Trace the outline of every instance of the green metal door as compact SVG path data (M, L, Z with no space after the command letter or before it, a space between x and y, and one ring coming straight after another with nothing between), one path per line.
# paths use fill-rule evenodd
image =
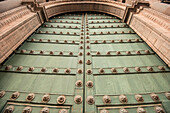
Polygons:
M2 65L0 69L0 111L3 113L9 113L11 110L14 113L31 113L40 113L84 113L128 113L145 113L141 111L145 111L148 113L166 113L170 112L170 92L170 70L160 58L155 53L135 32L119 19L113 16L97 13L86 13L74 13L59 15L51 18L49 22L46 22L27 39Z

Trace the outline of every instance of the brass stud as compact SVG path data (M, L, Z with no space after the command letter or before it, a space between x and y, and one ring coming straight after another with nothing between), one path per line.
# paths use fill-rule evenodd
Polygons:
M90 53L91 52L87 52L86 56L87 54L89 57Z
M103 103L106 104L110 104L111 103L111 99L110 96L106 95L104 96L103 97Z
M82 36L80 39L84 39Z
M93 35L96 35L96 32L94 32Z
M89 35L89 33L86 33L86 35Z
M89 60L87 60L86 63L88 65L90 65L92 62Z
M112 28L115 26L111 25Z
M35 98L35 94L33 93L32 93L28 94L28 96L26 97L26 101L30 102L31 101Z
M112 43L114 43L114 40L111 40Z
M86 100L86 102L90 105L94 104L95 102L94 97L92 96L88 96Z
M64 104L66 100L66 97L64 96L59 96L57 99L57 103L60 104Z
M155 106L155 112L158 113L165 113L164 109L161 107L157 106L156 108Z
M52 24L51 27L54 27Z
M77 29L78 27L79 26L74 27Z
M87 36L86 39L89 39L89 36Z
M130 31L128 31L128 33L133 33Z
M60 32L60 34L63 34L63 32ZM67 31L67 33L68 33L68 32Z
M136 54L141 54L141 52L140 51L136 51Z
M80 95L76 95L78 96L75 96L74 101L76 104L81 104L82 102L82 97Z
M63 28L66 28L66 26L63 26Z
M84 54L81 52L79 52L79 56L82 56Z
M39 42L42 42L44 40L40 39L39 38Z
M142 96L142 95L137 94L136 96L135 94L135 98L137 102L143 102L144 100Z
M50 32L47 31L44 33L48 34Z
M158 70L159 69L163 71L165 71L165 67L163 66L158 66Z
M83 44L83 41L80 41L81 44Z
M86 85L88 88L92 88L93 86L93 82L91 81L87 81Z
M157 94L153 93L150 94L150 95L153 101L157 101L156 102L160 100Z
M78 60L80 61L77 63L82 64L83 63L82 60Z
M95 26L91 27L94 28L95 28Z
M54 32L53 30L53 34L56 34L55 30Z
M46 72L47 70L47 68L43 67L41 70L41 72Z
M102 34L103 34L103 32L99 33Z
M31 50L30 53L33 54L34 52L34 50Z
M82 83L83 84L81 80L77 80L76 83L77 88L78 87L82 87Z
M120 102L123 103L127 103L128 101L127 97L124 95L120 95L119 98Z
M117 51L116 54L119 55L122 53L119 51Z
M22 49L21 52L21 53L25 53L27 51Z
M18 92L14 92L11 96L11 98L9 99L16 100L20 95L20 93Z
M34 71L34 67L29 67L28 71L30 72Z
M123 70L126 74L127 73L129 72L129 69L126 67L124 67Z
M40 53L41 54L43 54L45 52L41 50Z
M16 70L19 71L21 71L23 68L23 66L18 66Z
M110 31L108 31L107 34L110 34Z
M112 68L111 71L113 73L117 73L117 72L116 68Z
M101 110L100 113L109 113L109 111L107 110Z
M83 46L80 46L80 49L83 49Z
M54 68L53 71L54 72L56 73L60 71L59 70L58 68Z
M63 52L59 52L59 55L63 55Z
M145 50L145 53L148 54L151 52L149 50Z
M117 34L117 31L115 31L114 34Z
M94 43L98 43L97 39L96 41L95 39Z
M22 113L31 113L32 112L32 108L30 107L26 107L24 108Z
M68 35L71 33L67 32L67 36Z
M85 72L89 75L92 74L92 70L90 69L89 69Z
M67 74L71 73L71 69L67 68L65 71L66 75Z
M50 109L46 107L45 107L41 109L40 113L49 113L50 111Z
M127 42L131 42L131 39L128 39Z
M67 43L67 40L64 40L64 43Z
M105 72L103 68L100 68L99 71L100 74L104 74L104 72Z
M90 43L91 42L87 40L86 43Z
M13 67L11 65L7 65L5 68L5 70L9 70Z
M2 90L1 92L0 90L0 99L4 96L6 92Z
M72 57L73 53L74 52L69 52L69 56L70 54Z
M48 94L44 95L42 98L42 102L46 103L49 102L50 98L50 95Z
M141 71L140 67L135 67L135 69L138 73L139 72Z
M83 71L80 69L78 69L77 73L80 74L82 74Z
M117 27L120 27L118 24Z
M75 33L74 31L74 35L77 35L76 31Z
M33 38L30 40L33 42L36 40Z
M68 21L65 22L68 23Z
M154 69L150 66L148 66L147 69L148 71L152 72L153 70Z
M137 113L146 113L145 109L140 107L138 108L137 109Z
M126 51L126 54L129 55L132 53L130 51Z
M96 55L100 55L100 54L99 50L97 53L96 51Z
M119 42L123 42L122 38L120 41L119 39Z
M168 100L170 100L170 92L166 92L165 95Z
M101 26L98 27L101 28Z
M57 43L60 41L56 40L56 44Z
M106 40L103 40L103 43L106 43Z
M87 46L86 49L90 49L90 46Z
M108 52L105 54L109 55L112 53Z
M139 39L134 40L137 42L139 42Z
M128 111L126 109L122 108L119 110L119 113L128 113Z
M14 107L15 106L11 105L6 108L4 113L13 113L14 109Z
M52 51L50 51L50 54L53 55L55 53Z

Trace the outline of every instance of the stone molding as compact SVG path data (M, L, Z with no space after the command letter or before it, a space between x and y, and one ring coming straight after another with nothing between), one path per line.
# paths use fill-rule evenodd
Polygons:
M170 31L170 17L154 10L150 8L145 8L142 10L137 14L135 14L131 13L131 20L129 23L130 27L148 44L162 59L166 64L170 67Z

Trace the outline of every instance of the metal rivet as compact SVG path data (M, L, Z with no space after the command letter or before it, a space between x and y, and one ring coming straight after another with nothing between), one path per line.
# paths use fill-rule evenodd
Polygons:
M130 51L126 51L126 54L129 55L132 53Z
M109 55L112 53L108 52L105 54Z
M83 44L83 41L80 41L81 44Z
M30 107L26 107L24 108L22 113L31 113L32 112L32 108Z
M38 31L38 33L42 33L42 31Z
M133 33L130 31L128 31L128 33Z
M46 72L47 70L47 68L43 67L41 70L41 72Z
M110 34L109 30L107 33L108 34Z
M34 50L31 50L30 53L33 54L34 52Z
M14 110L14 106L11 105L6 108L4 113L12 113Z
M44 95L42 98L42 102L46 103L49 102L50 98L50 95L48 94Z
M89 35L89 33L86 33L86 35Z
M86 73L89 75L92 74L92 70L88 69Z
M95 103L94 97L92 96L88 96L86 100L87 103L91 105Z
M119 110L119 113L128 113L128 111L126 109L122 108Z
M123 42L122 38L120 41L119 39L119 42Z
M34 40L36 39L31 39L32 42L36 41Z
M111 25L112 28L115 26Z
M17 69L17 71L21 71L23 68L23 66L18 66Z
M137 113L146 113L145 109L139 107L138 109L137 107Z
M137 42L139 42L139 39L134 40Z
M158 113L165 113L164 109L161 107L157 106L156 108L155 106L155 112Z
M83 46L80 46L80 49L83 49Z
M29 102L33 100L35 98L35 94L33 93L32 93L28 94L28 96L26 97L26 101L30 101Z
M89 36L87 36L86 39L89 39Z
M87 46L86 49L90 49L90 46Z
M5 70L9 70L13 67L11 65L7 65L5 68Z
M60 32L60 34L63 34L63 32ZM67 31L67 33L68 33L68 32Z
M104 72L105 72L103 68L100 68L99 71L100 74L104 74Z
M56 34L55 30L54 32L53 30L53 34Z
M63 52L59 52L59 55L63 55Z
M80 69L78 69L77 73L80 74L82 74L83 71Z
M111 99L110 96L106 95L104 96L103 97L103 103L106 104L110 104L111 103Z
M61 111L60 109L58 113L67 113L69 112L65 109L61 109Z
M88 57L90 54L90 52L87 52Z
M77 88L78 87L82 87L82 83L83 84L81 80L77 80L76 83Z
M59 96L57 99L57 103L60 104L64 104L66 100L66 97L64 96Z
M102 22L105 23L105 21Z
M80 51L79 56L82 56L84 54L81 52Z
M86 43L89 43L91 41L86 41Z
M94 43L98 43L97 39L96 41L95 39Z
M88 65L90 65L92 62L89 60L87 60L86 63Z
M137 102L143 102L144 100L142 96L142 95L137 94L136 96L135 94L135 98Z
M93 82L91 81L87 81L86 85L88 88L92 88L93 86Z
M99 33L102 34L103 34L103 32Z
M95 26L91 27L94 28L95 28Z
M69 52L69 56L70 54L72 57L73 53L74 52Z
M49 32L48 31L44 32L48 34Z
M128 39L127 42L131 42L131 39Z
M43 54L45 52L41 50L40 53L41 54Z
M33 70L34 72L34 67L29 67L28 71L32 72Z
M76 104L81 104L82 102L82 97L80 95L76 95L78 96L75 96L74 101Z
M136 51L136 54L141 54L140 51Z
M135 69L138 73L139 72L141 71L140 67L135 67Z
M67 36L68 35L71 33L67 32Z
M159 69L163 71L165 70L164 66L158 66L158 70Z
M117 51L116 54L119 55L122 53L119 51Z
M84 33L81 33L82 36Z
M103 40L103 43L106 43L106 40Z
M152 72L153 70L153 68L149 66L148 65L147 70Z
M52 51L50 51L50 54L53 55L55 53Z
M83 39L83 37L80 38Z
M21 50L21 53L25 53L27 51L25 50Z
M56 73L60 70L58 68L54 68L53 71L54 72Z
M124 67L123 70L125 72L129 72L129 69L126 67Z
M99 21L96 22L99 23Z
M11 99L14 100L18 98L20 94L19 92L15 92L11 95Z
M92 33L95 35L96 33L97 32Z
M56 40L57 43L60 41Z
M67 40L64 40L64 43L67 43Z
M111 40L112 43L114 43L114 40Z
M127 97L124 95L120 95L119 98L120 102L123 103L127 103L128 101Z
M151 52L149 50L145 50L145 53L148 54Z
M99 50L97 53L96 51L96 55L100 55L100 54Z
M76 31L75 33L74 31L74 35L77 35Z
M66 26L63 26L63 28L66 28Z
M117 72L116 68L112 68L111 71L112 73L116 73Z
M51 27L54 27L52 24Z
M77 29L78 27L79 26L74 27Z
M39 38L39 42L42 42L44 40L40 39Z
M6 92L4 91L0 91L0 99L4 96Z
M71 71L71 69L67 68L65 71L66 74L69 74Z
M105 25L105 28L107 28L107 25Z
M101 110L100 113L109 113L109 111L107 110Z
M50 111L50 109L46 107L45 107L41 109L40 113L49 113Z
M150 94L150 95L153 101L159 101L159 98L157 94L154 93Z
M80 61L77 63L82 64L82 60L78 60Z
M166 92L165 95L168 100L170 100L170 92Z
M61 20L60 22L62 23L64 21Z

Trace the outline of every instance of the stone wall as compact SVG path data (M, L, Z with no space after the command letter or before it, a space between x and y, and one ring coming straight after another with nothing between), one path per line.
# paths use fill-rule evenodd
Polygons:
M39 19L38 14L36 13L31 12L27 7L28 6L21 6L16 8L0 14L0 63L2 63L17 47L30 35L41 25L41 23Z

